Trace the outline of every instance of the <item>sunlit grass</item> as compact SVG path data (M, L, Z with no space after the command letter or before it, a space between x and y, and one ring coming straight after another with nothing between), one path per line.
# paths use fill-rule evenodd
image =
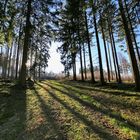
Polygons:
M22 90L17 87L11 88L12 84L4 85L0 84L0 91L1 89L0 98L0 139L5 140L24 139L22 140L31 139L35 140L50 139L56 139L61 140L65 139L72 140L96 140L105 139L109 140L122 139L122 140L127 139L138 140L140 132L140 103L139 92L123 90L117 88L113 89L110 87L106 87L94 86L89 83L76 82L70 81L58 81L50 80L48 81L37 82L33 89Z
M139 122L138 117L139 119L139 113L134 111L133 107L137 106L139 102L139 100L137 100L137 97L132 97L134 96L128 98L126 94L126 96L122 97L121 95L119 96L117 96L118 100L118 101L123 102L124 102L124 109L123 107L124 110L125 109L125 105L128 105L126 104L125 103L125 102L129 102L127 103L131 104L132 109L126 109L126 111L122 110L122 108L120 111L119 108L118 109L117 105L112 107L111 108L110 112L113 114L113 110L114 111L114 115L106 116L107 115L111 113L108 113L105 115L109 120L107 121L112 123L111 124L115 125L120 128L119 129L121 134L122 132L127 135L129 134L129 138L130 137L135 139L139 133L138 131L137 133L137 128L131 127L130 122L127 122L127 120L132 122L132 124L134 120L134 124L140 123ZM91 103L92 103L91 100L91 96L90 98L85 96L84 94L85 98L86 99L82 98L84 99L82 100L89 99L88 101ZM121 119L113 119L112 116L114 117L115 116L121 117ZM98 95L99 91L97 94L96 92L97 96L103 96L103 95L102 91L101 94ZM108 108L110 108L111 105L112 104L108 104L107 107ZM115 98L117 97L115 96L111 96L111 98ZM139 95L139 93L134 93L132 94L136 95L134 94ZM76 90L74 90L80 92L80 89ZM110 99L108 97L108 103L109 103ZM54 84L55 84L54 80L53 82L50 82ZM104 108L104 106L99 106L102 108ZM121 94L121 90L117 90L115 91L120 91ZM71 87L71 89L74 89L74 87ZM91 92L92 96L94 93L92 92ZM56 83L56 85L60 85L58 84ZM92 90L95 92L94 89ZM84 92L83 89L82 91ZM111 121L114 120L116 121ZM68 86L70 86L69 84ZM111 92L110 90L109 92ZM125 93L123 94L125 95ZM133 108L133 112L132 110ZM124 99L126 100L123 100Z

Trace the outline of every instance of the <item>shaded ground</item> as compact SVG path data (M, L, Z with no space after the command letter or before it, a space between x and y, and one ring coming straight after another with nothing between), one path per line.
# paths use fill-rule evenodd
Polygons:
M22 90L18 87L14 87L12 84L8 84L0 83L0 139L5 140L17 140L15 139L24 140L80 140L101 140L99 139L108 140L130 140L128 139L136 140L140 140L140 92L135 92L132 90L128 90L124 87L113 85L104 87L94 86L89 83L76 82L70 81L60 81L50 80L36 83L33 89Z

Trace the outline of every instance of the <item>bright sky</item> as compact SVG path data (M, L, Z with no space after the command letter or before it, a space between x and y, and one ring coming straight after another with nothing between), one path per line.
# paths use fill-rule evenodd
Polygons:
M60 55L56 50L61 44L57 42L52 42L52 44L50 48L50 54L51 58L49 59L48 66L46 69L47 72L50 72L51 71L55 73L61 73L64 69L63 65L61 64ZM93 45L94 44L91 49L93 57L94 66L98 65L97 52L96 42L94 39L93 43L94 41ZM106 66L105 55L103 41L100 37L101 52L102 54L103 67L106 71ZM122 52L119 46L121 44L116 43L117 54L119 52L120 52L128 58L129 61L128 54L123 52ZM79 54L76 60L77 66L77 75L79 72L80 65L79 61ZM87 66L89 63L89 59L88 54L86 54L87 58L86 56ZM140 36L137 37L139 41L140 37Z
M47 72L61 73L64 69L64 67L61 63L60 55L56 50L61 44L57 42L52 42L52 44L50 48L50 56L51 58L49 59L48 66L46 69ZM98 64L97 53L97 49L96 45L92 46L91 49L93 58L94 66L97 66ZM103 66L105 70L106 68L105 56L104 51L103 42L100 38L100 43L102 52L102 56ZM77 69L76 71L78 75L80 67L79 54L78 57L76 59L76 65L77 63L76 69ZM87 66L89 63L89 59L88 54L86 54L87 58L86 56Z
M47 72L50 72L51 71L55 73L59 73L63 71L64 69L64 68L60 61L62 61L60 59L60 55L61 54L57 53L56 49L57 49L59 45L60 47L60 43L54 42L56 43L52 42L52 44L50 48L50 54L51 58L49 59L48 66L46 69Z

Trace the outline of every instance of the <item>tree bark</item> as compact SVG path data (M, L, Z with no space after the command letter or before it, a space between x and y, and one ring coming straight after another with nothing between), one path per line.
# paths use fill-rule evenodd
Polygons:
M21 26L23 25L20 25L19 33L18 44L17 49L16 62L16 73L15 78L17 79L18 78L18 74L19 64L19 60L20 46L20 42L22 33L21 32L22 27Z
M125 7L128 19L130 27L130 29L132 33L133 38L135 45L138 58L140 64L140 55L139 50L136 39L136 35L135 35L133 26L131 21L130 16L127 5L126 0L124 0L125 2Z
M86 60L85 47L83 43L83 51L84 63L84 69L85 79L87 79L87 75L86 64Z
M25 86L26 82L26 73L27 65L26 67L27 59L27 55L29 46L30 34L30 22L31 8L31 4L32 0L28 0L27 11L26 20L25 35L24 40L23 55L22 64L19 78L19 82L21 86Z
M77 80L76 75L76 57L74 53L73 60L73 80L77 81L75 80Z
M9 51L10 50L8 46L7 47L6 52L5 63L3 64L4 66L4 78L7 78L7 73L8 63Z
M109 42L108 44L108 53L110 66L112 79L113 81L113 73L112 64L110 52L109 46Z
M10 75L10 69L11 69L12 50L13 50L13 43L12 43L12 46L10 47L9 63L8 63L8 74L7 74L7 77L9 78ZM14 42L14 41L13 41Z
M137 62L135 54L133 45L130 32L127 21L125 14L125 13L122 0L118 0L120 13L121 15L123 25L125 33L126 39L128 50L128 51L130 58L132 67L133 73L134 78L137 91L138 90L140 90L140 75Z
M119 64L117 54L115 43L114 34L113 36L112 26L110 26L111 28L112 41L113 45L114 53L115 57L116 65L118 76L118 83L121 83L122 82L120 72Z
M3 51L3 47L1 45L1 77L3 77L3 72L4 70L3 65L4 60Z
M11 79L14 79L15 77L15 70L16 62L15 64L16 60L16 53L15 53L17 49L16 47L16 43L17 39L16 37L14 44L15 43L13 46L13 55L11 65Z
M88 48L89 54L90 66L91 76L92 82L95 82L94 74L93 67L92 56L91 51L90 40L88 27L87 14L85 10L85 20L86 30L87 38Z
M116 77L116 81L118 82L118 77L116 65L115 56L113 45L112 40L111 31L110 30L110 26L109 29L109 34L110 42L112 53L114 66L115 73ZM108 24L108 26L109 26L109 25Z
M94 16L93 14L93 19L95 31L96 38L97 44L98 53L99 61L100 75L100 81L103 86L105 84L103 72L102 59L100 46L98 33L96 20L96 16L93 11Z
M82 53L81 44L80 46L80 60L81 72L81 80L84 81L83 68Z
M34 73L33 75L34 81L36 80L37 76L36 77L37 73L36 75L37 71L36 73L37 69L36 71L37 58L37 47L35 50L35 54L34 67L33 72L34 70L33 74Z
M110 69L109 65L108 56L106 44L105 36L103 28L102 19L100 15L101 25L101 29L103 40L105 53L106 61L107 68L108 78L109 83L110 81Z

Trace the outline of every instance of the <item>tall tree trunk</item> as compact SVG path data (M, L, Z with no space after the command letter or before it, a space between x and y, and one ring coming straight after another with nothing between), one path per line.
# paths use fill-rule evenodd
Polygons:
M10 50L9 61L8 68L8 72L7 76L9 79L10 74L11 64L12 55L13 45L14 41L13 40L12 47L11 45Z
M103 28L102 19L100 15L100 17L101 21L100 19L101 23L101 29L103 40L105 53L106 61L107 68L108 78L109 83L110 81L110 69L109 65L108 56L106 44L105 36Z
M112 53L114 66L115 73L116 77L116 81L118 82L118 77L116 65L115 55L114 50L112 39L110 28L109 26L109 34L110 42Z
M15 44L13 46L13 55L11 65L12 65L11 68L11 79L14 79L15 77L15 69L16 63L15 65L16 59L16 53L15 53L17 49L16 44L17 39L15 39Z
M75 80L77 80L76 73L76 57L74 53L73 58L73 80L77 81Z
M136 86L136 89L139 90L140 90L140 75L137 62L135 54L133 45L130 32L127 21L125 14L125 13L122 0L118 0L119 4L119 7L121 16L124 29L126 37L127 47L128 47L128 51L130 58L133 71L134 78Z
M16 73L15 77L17 80L18 74L19 64L19 60L20 46L20 42L22 34L21 32L22 26L22 24L20 24L19 34L18 41L17 51L16 58Z
M83 66L82 53L81 43L82 45L81 41L80 32L80 25L78 24L78 28L77 30L78 36L79 49L80 55L80 62L81 72L80 70L81 74L81 80L84 81L83 68ZM78 21L79 24L80 22L78 17Z
M97 44L98 53L99 61L100 75L100 81L103 86L105 82L104 79L103 71L102 60L101 51L100 46L98 33L96 20L96 16L93 11L94 17L93 15L93 19L94 25L96 38ZM93 10L94 10L94 9L93 8Z
M84 63L84 69L85 79L87 79L87 71L86 68L87 70L86 65L86 56L85 47L83 43L83 51Z
M6 58L5 56L6 60L5 58L4 69L5 69L4 72L4 78L8 78L7 77L8 63L9 54L9 50L10 50L8 46L7 45L6 54Z
M109 43L108 44L108 50L109 62L111 71L112 81L113 79L113 71L112 66L111 55L110 54Z
M130 16L127 5L126 0L124 0L125 4L125 7L128 19L130 27L130 29L132 33L133 38L135 45L138 58L140 64L140 55L139 50L136 39L136 36L134 32L134 27L133 29L132 23L130 17Z
M93 67L92 56L91 51L90 40L88 26L88 20L87 22L88 18L87 20L87 14L85 10L85 23L86 27L87 39L88 46L89 56L90 64L90 68L91 74L92 82L95 82L94 74Z
M80 46L80 60L81 72L81 80L84 81L83 68L82 53L81 44Z
M40 81L41 73L41 65L39 63L39 69L38 73L39 71L38 78Z
M4 59L3 56L4 58L3 53L3 47L1 45L1 77L3 77L3 69L4 71L3 66Z
M35 77L33 77L35 82L36 78L37 78L36 74L37 76L36 72L37 74L36 70L37 58L37 47L35 50L35 56L34 65L34 69L32 70L34 70L33 74L34 72L33 76Z
M118 75L118 82L121 83L122 82L121 78L119 65L118 60L116 48L115 43L114 34L113 36L112 26L110 26L111 28L112 41L113 45L114 53L116 62L116 66Z
M32 67L33 63L33 48L31 47L30 60L30 68ZM32 71L30 70L30 78L32 75Z
M27 66L26 68L27 59L27 55L29 46L30 34L30 22L31 8L31 4L32 0L28 0L27 9L26 21L25 32L24 43L23 52L23 56L21 69L19 78L19 82L21 86L25 86L26 82L26 72Z
M38 76L39 81L41 77L41 52L39 52L39 67L38 74L39 72ZM41 48L42 50L42 45L40 46Z

